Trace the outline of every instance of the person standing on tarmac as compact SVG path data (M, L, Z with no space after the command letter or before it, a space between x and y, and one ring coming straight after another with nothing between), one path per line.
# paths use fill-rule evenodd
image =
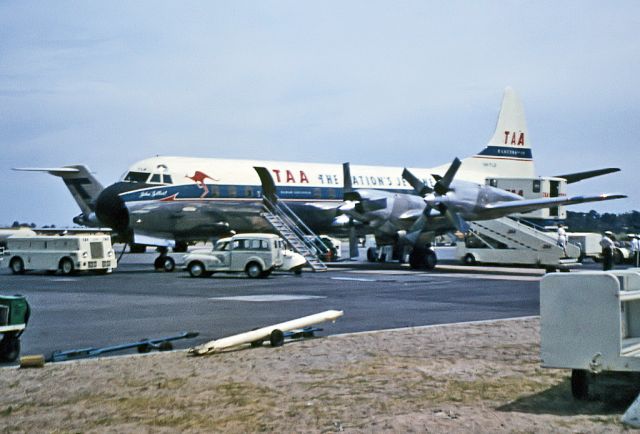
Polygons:
M639 267L640 265L640 235L637 235L637 234L632 237L631 242L631 250L630 248L632 262L635 267Z
M607 271L613 269L613 258L614 242L612 241L613 233L610 231L605 231L601 240L600 239L600 243L602 250L603 267L603 271Z

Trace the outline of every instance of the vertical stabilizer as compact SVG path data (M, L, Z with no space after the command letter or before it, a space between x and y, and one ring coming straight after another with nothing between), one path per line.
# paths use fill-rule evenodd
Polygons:
M495 130L492 137L486 147L476 155L464 159L460 173L461 178L478 182L484 184L486 177L497 177L530 178L536 177L531 144L527 128L523 105L519 97L511 87L506 87ZM437 169L445 169L445 165Z

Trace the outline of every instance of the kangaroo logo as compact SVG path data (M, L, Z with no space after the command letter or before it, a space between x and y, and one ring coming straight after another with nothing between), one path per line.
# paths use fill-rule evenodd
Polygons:
M198 188L204 189L202 194L201 194L200 198L204 198L209 194L209 190L205 182L203 182L207 179L211 179L213 181L220 181L217 179L215 179L200 171L196 170L193 176L184 175L188 178L193 180L197 184Z

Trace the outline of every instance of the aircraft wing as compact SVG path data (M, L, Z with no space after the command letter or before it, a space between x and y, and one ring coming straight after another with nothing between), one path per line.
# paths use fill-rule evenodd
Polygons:
M605 169L600 169L588 171L556 176L554 177L560 178L564 178L568 184L574 183L582 180L607 174L620 171L620 168L603 168Z
M484 207L487 210L501 211L505 215L513 213L520 213L557 206L609 200L626 198L626 195L618 194L601 194L594 196L581 196L563 197L522 200L508 201L489 204Z

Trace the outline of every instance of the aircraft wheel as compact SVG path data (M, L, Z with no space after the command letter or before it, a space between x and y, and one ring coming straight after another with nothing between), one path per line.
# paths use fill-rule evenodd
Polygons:
M259 263L254 262L250 262L252 263L248 264L245 271L249 278L257 278L261 276L262 272L262 268Z
M420 269L422 264L424 260L424 254L425 256L424 250L418 249L419 248L414 248L411 252L409 256L409 260L410 268L415 269Z
M573 369L571 377L571 389L572 395L576 400L580 400L584 401L589 399L589 379L590 375L588 371L584 370L577 369Z
M25 273L25 269L23 260L19 257L15 257L10 261L10 266L12 273L17 275L19 274L23 274Z
M620 250L615 249L613 253L613 260L614 264L618 265L623 263L624 262L624 258Z
M59 268L61 274L65 275L69 275L73 273L74 271L74 265L70 258L64 258L60 261Z
M271 332L270 337L270 343L272 347L279 347L283 345L284 343L284 334L281 330L277 329L276 329Z
M196 277L194 278L203 277L207 274L206 273L204 266L201 262L196 261L191 263L190 263L188 267L188 271L191 277Z
M428 270L433 270L435 267L437 263L437 257L434 251L430 249L428 249L425 254L423 264L424 268Z
M370 262L376 262L377 258L377 252L375 248L371 247L370 246L367 250L367 260Z
M166 272L173 272L175 268L175 263L174 259L168 256L167 256L162 259L162 269Z
M156 271L158 271L162 270L163 266L162 260L163 262L163 258L161 255L154 260L154 267Z
M6 333L0 343L0 362L13 362L17 360L19 356L20 352L20 341L18 337L15 337L13 333Z
M464 264L467 265L471 266L476 264L476 260L474 256L470 253L469 253L464 256L463 261Z

